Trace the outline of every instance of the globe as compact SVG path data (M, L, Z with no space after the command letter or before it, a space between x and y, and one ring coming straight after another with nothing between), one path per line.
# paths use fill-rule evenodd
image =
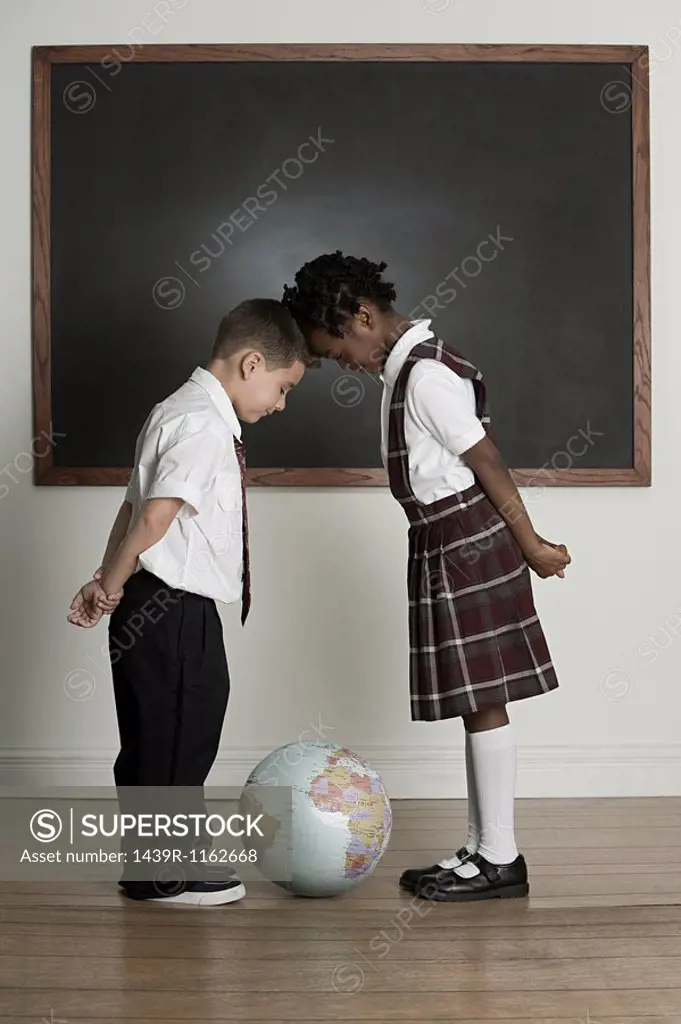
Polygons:
M242 813L262 812L263 838L257 842L258 869L265 877L297 896L316 897L338 896L350 890L374 871L387 847L392 829L392 815L389 800L379 774L351 750L323 741L303 741L278 748L261 761L252 771L243 788L240 803ZM286 812L274 810L263 796L271 786L286 787Z

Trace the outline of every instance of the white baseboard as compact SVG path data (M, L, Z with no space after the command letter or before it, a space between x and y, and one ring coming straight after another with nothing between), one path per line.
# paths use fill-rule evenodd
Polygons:
M518 796L523 797L582 797L681 796L681 743L663 746L611 747L590 746L568 747L527 747L519 749ZM356 748L356 752L380 772L391 798L461 798L465 796L464 751L449 748L372 746ZM113 783L112 766L116 751L90 750L6 749L0 750L0 785L18 785L45 788L61 786L107 786ZM265 748L240 748L219 755L209 779L209 785L242 786L249 772L270 752Z

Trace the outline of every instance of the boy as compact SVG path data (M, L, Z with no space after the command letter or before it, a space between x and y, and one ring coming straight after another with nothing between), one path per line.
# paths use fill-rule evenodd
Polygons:
M382 452L393 496L403 505L410 524L408 564L411 718L430 721L462 717L465 725L469 825L467 843L456 853L427 868L405 870L400 886L431 900L452 901L523 896L529 892L526 864L516 847L514 829L516 754L505 704L553 690L558 684L533 601L528 565L541 577L562 576L570 558L565 548L542 540L535 532L509 472L484 428L489 421L482 375L451 346L436 339L427 320L412 323L394 310L395 290L382 276L386 266L335 252L306 263L296 275L294 287L285 287L283 299L317 355L336 360L342 368L383 373Z
M214 601L229 603L242 599L242 624L251 605L243 448L239 419L250 424L285 407L287 394L300 380L311 360L302 334L289 313L275 300L255 299L240 304L221 321L208 369L198 368L181 388L153 409L137 440L133 475L109 537L102 566L74 598L68 618L75 626L92 627L110 611L109 644L121 748L113 769L117 787L202 787L217 753L230 688L221 624ZM188 882L181 893L169 885L124 879L120 883L127 895L135 899L162 899L165 903L219 904L240 899L246 892L238 879Z

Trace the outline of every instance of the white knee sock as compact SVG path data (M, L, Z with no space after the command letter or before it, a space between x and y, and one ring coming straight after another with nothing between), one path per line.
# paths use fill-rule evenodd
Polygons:
M497 729L470 734L470 749L481 827L481 834L477 852L491 863L499 865L512 863L518 855L514 833L514 807L517 757L510 724ZM478 868L472 861L461 864L450 864L458 876L465 878L470 878L480 873Z
M470 853L475 853L479 845L481 834L481 828L479 806L470 734L466 731L465 738L465 747L468 817L468 835L465 845ZM442 859L439 863L441 867L451 869L459 867L463 862L455 855L449 858Z
M514 831L514 811L517 765L517 753L510 724L499 728L471 734L471 749L482 830L478 851L488 862L499 865L512 863L518 855Z

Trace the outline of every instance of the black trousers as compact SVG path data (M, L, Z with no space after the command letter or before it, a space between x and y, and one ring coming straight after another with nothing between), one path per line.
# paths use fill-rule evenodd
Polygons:
M144 569L132 575L125 587L124 597L110 618L109 647L121 748L113 769L121 805L121 787L195 787L193 798L199 813L205 813L202 787L217 755L230 687L221 623L214 600L172 588ZM149 883L137 882L141 896Z

